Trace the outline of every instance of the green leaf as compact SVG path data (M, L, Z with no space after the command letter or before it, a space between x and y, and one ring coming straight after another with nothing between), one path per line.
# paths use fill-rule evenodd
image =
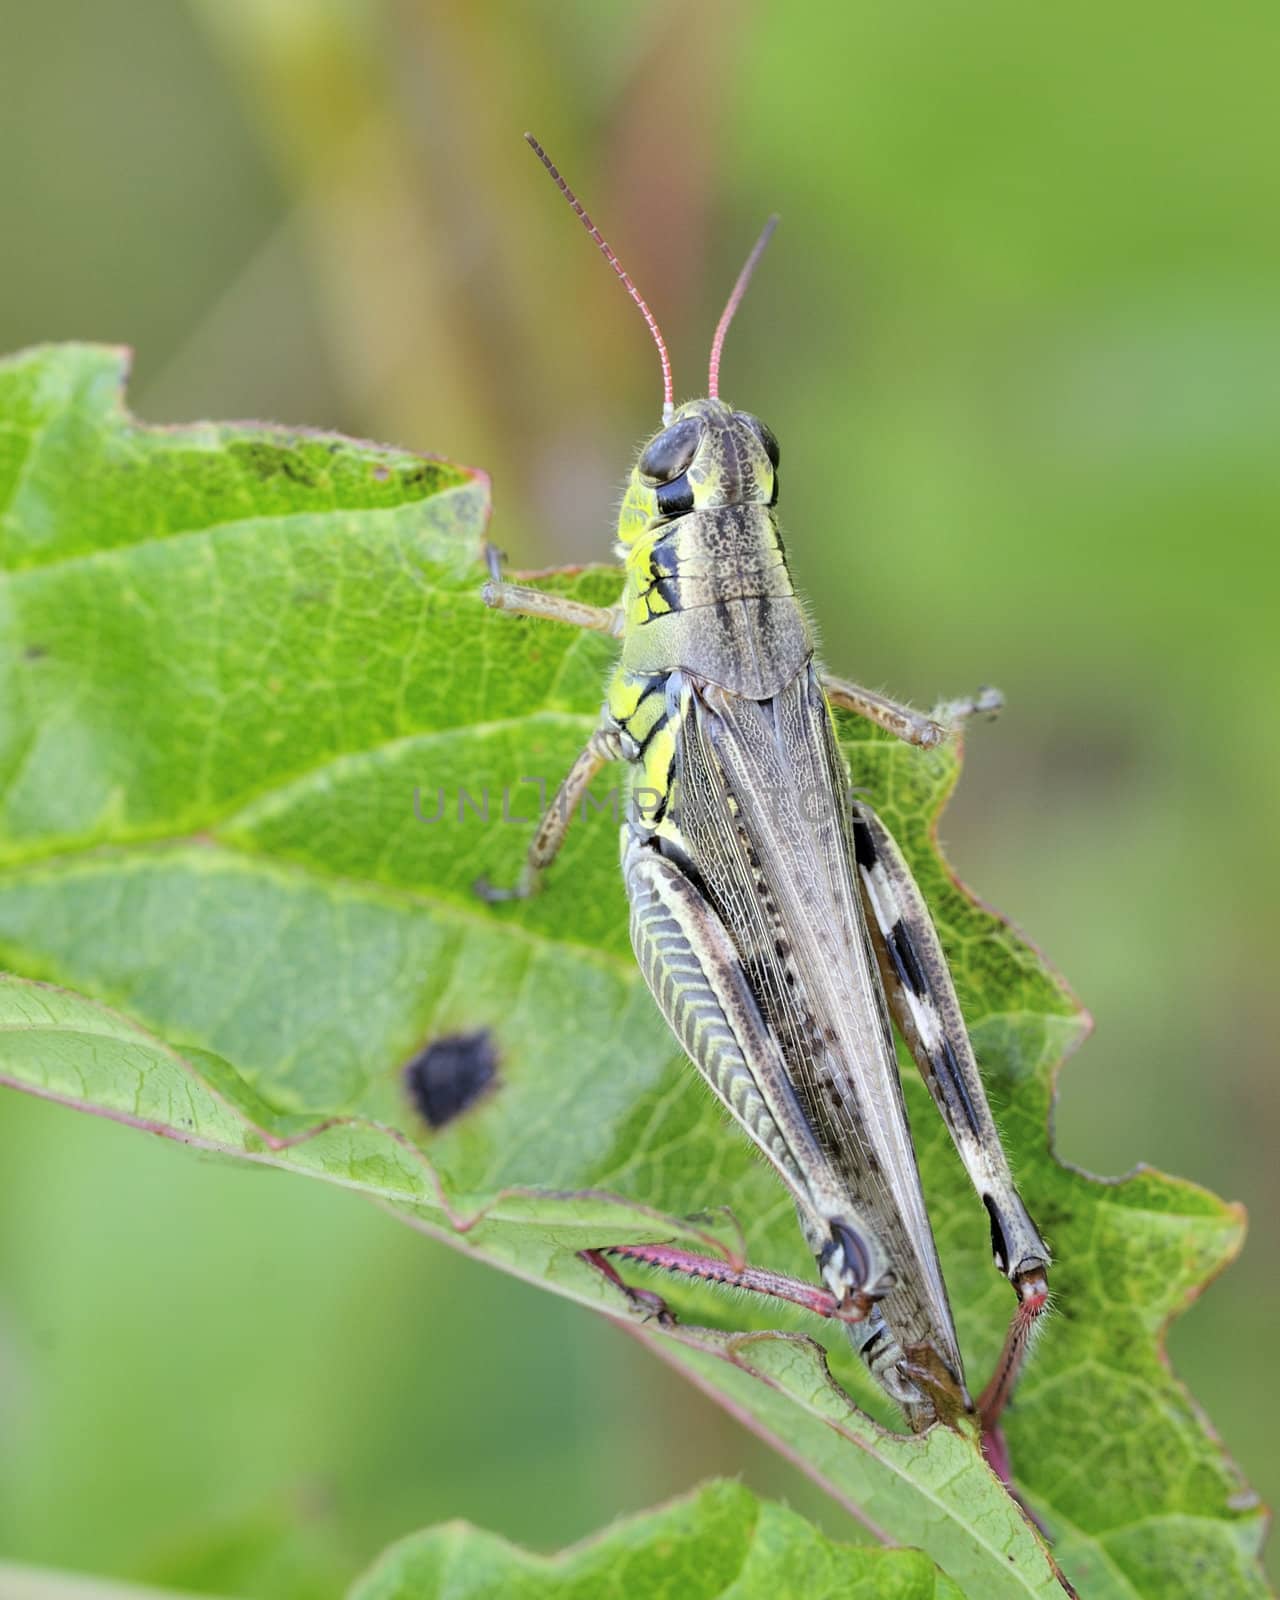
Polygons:
M621 1522L584 1543L550 1557L529 1553L490 1533L457 1522L435 1527L396 1542L348 1592L348 1600L595 1600L613 1595L631 1600L753 1600L961 1600L961 1592L919 1551L848 1546L830 1541L794 1512L757 1498L739 1484L720 1481L661 1508ZM171 1600L172 1591L121 1585L0 1563L0 1590L8 1600Z
M846 1546L828 1541L800 1516L776 1504L759 1501L737 1483L715 1483L685 1499L613 1526L605 1533L552 1557L534 1555L464 1523L434 1528L396 1543L350 1591L349 1600L597 1600L604 1595L632 1600L676 1596L683 1600L898 1600L960 1600L960 1591L919 1551Z
M486 909L470 893L475 877L514 878L529 831L507 817L536 811L535 777L554 784L592 726L611 652L606 640L488 613L478 600L488 485L477 473L339 439L254 427L142 428L122 411L118 353L71 347L31 352L0 367L0 959L18 976L0 986L0 1072L13 1085L227 1155L300 1171L375 1197L413 1225L624 1321L636 1314L575 1252L623 1240L734 1237L718 1207L732 1206L752 1262L811 1275L782 1189L731 1131L674 1047L630 960L613 825L602 815L575 827L549 889L532 904ZM1256 1596L1262 1516L1162 1357L1163 1327L1240 1248L1243 1217L1204 1191L1145 1170L1106 1184L1054 1161L1047 1134L1055 1066L1085 1031L1078 1006L1033 950L952 882L931 831L957 773L956 752L914 752L851 720L841 730L854 773L897 834L934 907L1026 1201L1054 1247L1057 1306L1007 1429L1020 1489L1052 1537L1054 1557L1088 1596ZM804 1335L758 1336L784 1313L665 1278L681 1327L634 1329L700 1385L799 1459L841 1502L899 1542L922 1547L971 1596L1061 1594L1053 1561L967 1437L942 1429L907 1439L834 1330ZM913 1072L907 1085L922 1168L972 1381L980 1385L998 1349L1012 1296L990 1266L987 1221ZM466 1114L432 1132L407 1097L403 1070L432 1039L480 1033L494 1053L496 1077ZM597 568L541 580L592 602L616 597L617 573ZM489 793L488 822L463 801Z

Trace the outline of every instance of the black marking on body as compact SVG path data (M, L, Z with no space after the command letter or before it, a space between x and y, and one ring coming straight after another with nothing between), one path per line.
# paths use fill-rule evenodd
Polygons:
M492 1035L485 1029L473 1033L450 1035L432 1041L403 1067L403 1081L413 1107L432 1129L442 1128L474 1104L496 1082L498 1055Z
M670 710L666 708L657 718L637 746L639 754L642 758L654 737L669 724Z
M639 712L653 694L665 691L669 675L664 673L649 678L631 713L624 717L617 720L617 726L621 729L627 729L631 721Z
M650 847L677 868L681 876L707 905L714 904L705 880L686 850L665 835L650 840Z
M902 919L898 919L887 937L887 945L896 971L900 980L919 1000L928 996L928 985L911 941L910 934Z
M864 1360L870 1361L878 1349L888 1336L886 1327L882 1324L873 1331L861 1348L861 1353Z
M651 549L650 562L650 573L655 582L664 577L674 577L678 575L680 563L680 556L674 541L668 537L655 542Z
M1008 1247L1005 1240L994 1201L990 1196L983 1194L982 1201L989 1215L992 1251L996 1266L1003 1272L1008 1269Z
M865 1286L870 1271L870 1259L862 1240L852 1228L840 1220L831 1221L832 1243L823 1249L823 1265L837 1247L841 1248L847 1268L851 1270L859 1288Z
M655 594L664 602L669 611L674 612L683 609L679 591L680 554L673 540L664 539L656 542L651 549L647 584L641 593L651 616L664 614L655 611L651 598Z
M666 518L674 518L694 510L694 492L686 474L682 474L669 482L659 486L656 491L656 501L659 514Z
M859 815L855 814L853 822L853 835L856 861L859 867L868 871L876 866L878 858L871 830L866 823Z
M942 1065L959 1100L966 1122L975 1136L980 1136L980 1127L976 1109L971 1099L957 1060L951 1038L944 1031L938 1051Z

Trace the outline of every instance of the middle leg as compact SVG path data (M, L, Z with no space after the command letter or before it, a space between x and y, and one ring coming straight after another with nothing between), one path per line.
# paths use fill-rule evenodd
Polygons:
M617 730L611 726L602 726L593 733L563 779L551 804L541 819L529 847L524 868L517 884L508 888L496 887L482 877L474 886L479 897L491 903L528 897L537 892L544 872L559 852L574 814L595 777L603 766L620 755Z
M944 743L960 722L976 714L995 715L1003 706L1003 697L998 690L989 687L981 689L973 696L946 702L929 716L847 680L824 674L821 681L828 699L832 705L864 717L904 741L925 748L932 748Z

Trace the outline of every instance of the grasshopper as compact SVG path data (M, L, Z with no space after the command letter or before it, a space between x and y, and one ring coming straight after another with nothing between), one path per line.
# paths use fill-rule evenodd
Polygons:
M619 1284L606 1253L791 1299L842 1321L863 1361L915 1430L974 1411L916 1164L893 1040L895 1019L989 1216L994 1261L1019 1299L996 1375L978 1404L989 1458L1002 1464L997 1423L1047 1299L1049 1253L1014 1186L930 912L892 836L851 782L836 739L832 707L853 711L911 744L928 747L950 737L965 717L999 707L993 690L925 715L821 670L777 527L779 445L766 425L719 398L719 365L726 332L777 220L771 218L738 278L713 337L706 396L675 407L669 353L653 313L542 147L525 136L645 317L663 363L663 422L632 470L619 516L617 550L626 567L621 604L598 609L503 580L496 550L482 597L490 608L591 628L622 641L598 725L541 821L516 888L476 887L492 901L534 893L594 775L610 760L631 765L634 795L620 837L634 951L648 985L683 1049L789 1191L823 1288L657 1244L588 1253Z

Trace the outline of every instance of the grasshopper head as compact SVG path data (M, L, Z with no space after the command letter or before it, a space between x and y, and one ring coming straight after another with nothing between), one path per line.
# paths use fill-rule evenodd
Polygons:
M663 383L663 429L646 447L632 473L619 518L619 541L625 546L662 523L699 508L757 504L772 506L777 498L778 443L772 434L756 417L734 411L719 399L720 364L725 337L758 262L779 220L776 215L768 220L738 276L716 328L710 352L707 397L674 408L672 370L666 342L648 304L547 153L530 132L524 137L608 262L646 322L660 357Z
M619 518L619 540L626 544L666 521L697 509L749 504L772 506L777 502L779 449L775 436L760 420L745 412L737 412L717 398L706 398L684 403L663 428L644 448L630 477Z

